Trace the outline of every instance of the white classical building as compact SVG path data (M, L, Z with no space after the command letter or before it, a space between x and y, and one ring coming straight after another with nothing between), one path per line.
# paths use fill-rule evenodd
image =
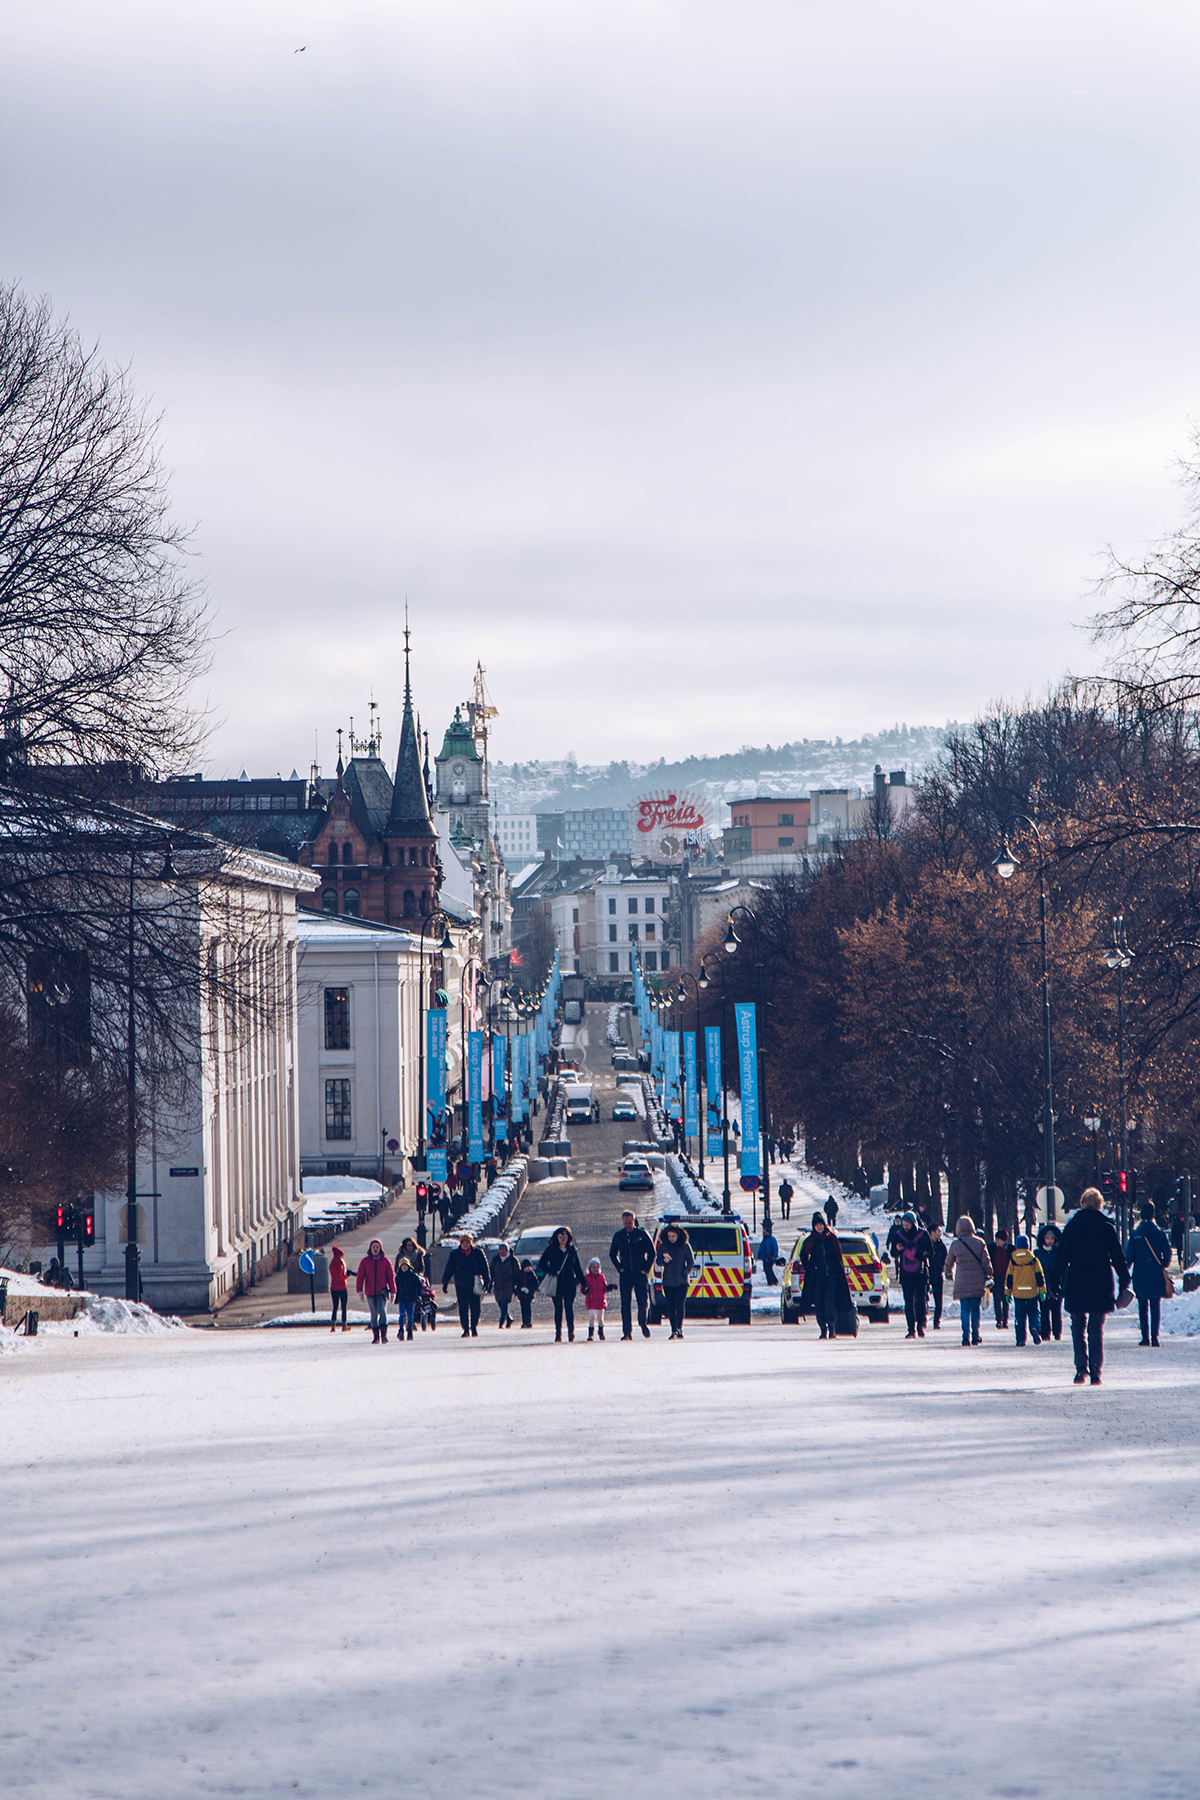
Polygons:
M280 1267L294 1236L301 1206L298 1151L296 962L298 897L317 888L316 876L264 852L239 850L225 854L219 872L188 881L185 870L182 888L194 927L197 961L213 981L199 985L195 1023L196 1061L185 1073L182 1094L141 1093L136 1219L144 1298L166 1312L217 1308L257 1275ZM96 1241L85 1256L85 1278L95 1291L124 1295L129 1218L125 1193L96 1196Z
M422 960L420 937L405 930L350 918L303 912L299 920L299 1152L303 1174L348 1174L405 1180L419 1137L419 1000ZM447 1041L447 1091L452 1101L461 1098L462 1032L472 1027L462 1005L462 976L468 940L465 933L454 934L457 949L444 955L442 971L449 1002ZM435 939L425 938L424 972L427 985L431 982Z

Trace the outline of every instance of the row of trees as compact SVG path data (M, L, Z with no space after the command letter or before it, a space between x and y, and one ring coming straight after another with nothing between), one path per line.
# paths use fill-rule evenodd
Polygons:
M778 1126L801 1124L812 1162L860 1188L889 1176L895 1197L939 1212L939 1172L945 1176L950 1208L1013 1222L1042 1176L1041 966L1038 938L1038 858L1045 856L1060 1185L1077 1190L1115 1160L1118 1137L1117 979L1107 962L1115 915L1122 915L1133 961L1124 979L1124 1044L1132 1158L1156 1184L1187 1164L1200 1137L1197 1024L1200 1007L1200 748L1194 715L1182 701L1123 684L1067 684L1044 704L998 709L952 738L903 825L883 809L812 872L776 878L755 908L764 950L769 1114ZM725 975L730 999L755 996L754 936L746 931ZM1037 820L1038 836L1019 823L1008 832L1018 871L1005 882L994 871L1004 821L1022 814ZM702 998L709 1023L720 1014L720 983L711 982Z

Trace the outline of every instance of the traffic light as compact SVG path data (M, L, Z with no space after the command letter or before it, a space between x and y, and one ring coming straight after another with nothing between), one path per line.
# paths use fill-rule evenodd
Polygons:
M429 1194L429 1186L427 1182L422 1181L417 1183L416 1188L416 1197L419 1208L427 1205Z
M1103 1171L1100 1177L1100 1188L1103 1198L1107 1202L1112 1200L1115 1189L1115 1179L1112 1171Z
M1127 1171L1123 1169L1117 1172L1117 1191L1122 1201L1128 1197L1129 1189L1129 1175Z
M56 1210L56 1229L59 1236L65 1235L68 1229L67 1218L68 1209L61 1203L59 1203Z
M78 1209L77 1223L79 1240L86 1245L94 1243L95 1233L95 1218L93 1205L86 1203Z

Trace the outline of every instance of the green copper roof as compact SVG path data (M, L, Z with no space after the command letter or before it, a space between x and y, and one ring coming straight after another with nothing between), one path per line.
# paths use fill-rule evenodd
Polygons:
M446 731L441 752L436 760L440 762L454 758L476 761L480 760L471 731L469 723L462 717L461 708L456 708L455 716Z

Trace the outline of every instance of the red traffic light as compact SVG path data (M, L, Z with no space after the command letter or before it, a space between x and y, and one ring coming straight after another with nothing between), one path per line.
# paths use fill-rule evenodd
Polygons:
M1118 1171L1118 1184L1119 1192L1123 1195L1127 1194L1128 1190L1128 1173L1124 1170Z
M418 1182L416 1189L416 1197L420 1200L424 1200L428 1198L428 1184L424 1182Z
M60 1203L57 1207L56 1225L59 1232L63 1231L67 1228L66 1210L65 1206Z
M82 1214L82 1233L84 1242L90 1244L94 1241L95 1233L95 1223L93 1211L89 1208L84 1210Z

